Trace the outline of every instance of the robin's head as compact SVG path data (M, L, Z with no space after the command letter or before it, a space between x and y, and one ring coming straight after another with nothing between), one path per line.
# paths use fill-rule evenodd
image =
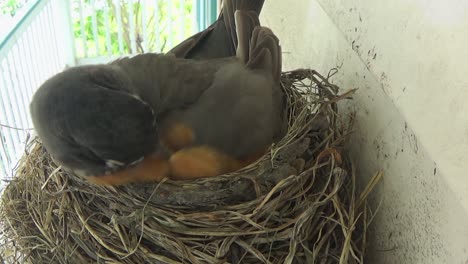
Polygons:
M138 161L143 157L154 151L157 143L157 130L155 117L153 109L136 95L132 93L132 82L118 67L107 65L95 65L70 68L54 76L45 82L36 92L30 105L30 111L35 129L44 146L54 159L64 167L84 176L98 176L118 170Z

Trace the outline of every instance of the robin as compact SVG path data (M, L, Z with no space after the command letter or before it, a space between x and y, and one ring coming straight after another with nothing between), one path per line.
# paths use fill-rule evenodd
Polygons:
M235 56L238 45L237 30L235 30L235 10L253 12L257 19L251 27L259 25L258 18L265 1L249 0L241 0L239 1L223 1L223 8L221 13L216 22L205 30L189 38L173 48L170 52L178 57L197 59L219 58L224 57ZM236 170L245 166L256 160L264 154L265 150L260 150L250 155L239 160L220 152L215 149L204 146L181 151L172 156L171 160L172 168L172 178L182 179L195 178L211 175L212 176ZM170 127L170 131L165 131L167 136L165 142L169 142L172 150L179 150L184 146L190 145L194 139L194 130L180 122ZM227 146L226 141L220 145ZM224 140L234 139L226 137Z
M30 105L31 115L37 133L54 159L65 168L98 184L120 185L132 182L159 181L166 177L178 180L214 176L239 169L257 158L273 141L279 130L281 93L279 83L281 68L281 53L277 38L268 28L260 27L257 12L237 10L235 14L236 36L237 56L206 60L188 60L169 55L145 54L118 60L106 65L92 65L70 68L46 81L36 92ZM187 52L197 51L196 45Z

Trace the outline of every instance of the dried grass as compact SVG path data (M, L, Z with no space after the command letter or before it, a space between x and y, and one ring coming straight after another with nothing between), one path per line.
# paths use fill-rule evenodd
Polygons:
M288 98L288 132L286 137L258 162L234 174L188 182L164 182L157 184L133 185L116 188L93 186L78 178L70 177L55 164L37 139L33 140L18 166L15 176L7 186L1 199L1 224L4 242L0 249L3 261L27 263L363 263L368 215L366 198L381 175L377 175L360 195L356 189L356 175L345 149L351 127L338 113L336 102L350 97L353 91L338 96L338 87L313 70L297 70L283 73L283 86Z

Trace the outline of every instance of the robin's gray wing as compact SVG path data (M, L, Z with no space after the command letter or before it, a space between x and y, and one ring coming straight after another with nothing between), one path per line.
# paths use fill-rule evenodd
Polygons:
M142 99L150 104L155 111L156 115L176 109L185 107L196 102L202 93L211 85L215 73L220 66L230 61L236 60L236 58L232 57L209 60L189 60L166 55L146 53L130 58L125 58L112 62L112 66L118 67L131 81L131 92L137 95Z
M236 54L237 38L234 14L237 10L253 11L259 16L265 0L224 0L221 13L217 20L205 30L190 37L175 47L169 52L180 58L205 59L220 58L233 56Z
M238 61L227 65L223 65L216 74L213 83L200 97L196 103L181 111L180 115L170 119L185 124L193 129L195 137L194 145L208 145L236 158L243 158L268 146L273 141L273 117L272 90L273 82L271 77L267 77L262 73L248 70L242 62Z

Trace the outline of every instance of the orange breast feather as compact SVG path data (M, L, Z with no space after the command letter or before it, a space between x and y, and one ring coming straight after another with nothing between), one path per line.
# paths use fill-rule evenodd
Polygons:
M154 155L152 155L145 158L139 163L132 167L107 175L88 177L88 180L93 183L101 185L122 185L130 183L158 182L168 176L170 172L170 168L168 160L162 157Z

